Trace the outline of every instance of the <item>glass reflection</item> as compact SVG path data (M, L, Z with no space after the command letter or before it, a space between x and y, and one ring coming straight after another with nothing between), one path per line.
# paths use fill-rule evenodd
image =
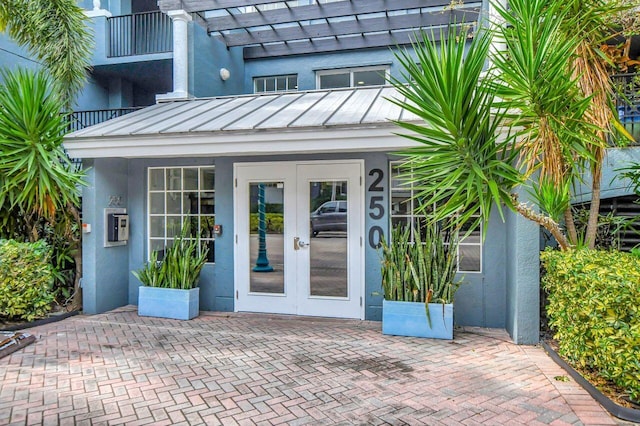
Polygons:
M347 263L348 259L347 242L348 217L347 212L347 181L329 181L319 182L310 182L310 233L314 237L310 247L310 295L326 297L348 297Z
M268 183L250 183L250 202L250 292L277 294L284 294L284 222L283 217L284 184L280 182L272 182Z

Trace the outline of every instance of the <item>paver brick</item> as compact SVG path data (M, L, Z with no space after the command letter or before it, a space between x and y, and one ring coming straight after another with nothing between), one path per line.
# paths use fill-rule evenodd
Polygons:
M540 348L515 346L503 330L457 329L454 342L387 336L381 334L378 322L252 314L204 313L190 322L136 316L135 307L126 307L95 316L77 316L29 330L39 338L36 343L10 355L0 365L0 424L68 424L143 425L147 424L230 425L351 425L540 424L571 425L595 423L613 425L617 424L575 381L559 382L552 377L565 374Z

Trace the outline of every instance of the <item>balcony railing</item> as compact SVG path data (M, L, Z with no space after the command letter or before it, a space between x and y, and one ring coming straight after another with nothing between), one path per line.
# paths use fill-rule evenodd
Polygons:
M617 94L616 101L616 106L620 120L627 130L634 138L636 142L640 142L640 74L630 73L628 74L618 74L612 76L614 87Z
M107 18L107 57L119 57L168 52L172 51L172 23L171 18L159 11L148 12Z
M102 110L97 110L75 111L68 115L68 132L71 132L83 129L126 114L139 110L142 107L133 107L129 108L110 109Z

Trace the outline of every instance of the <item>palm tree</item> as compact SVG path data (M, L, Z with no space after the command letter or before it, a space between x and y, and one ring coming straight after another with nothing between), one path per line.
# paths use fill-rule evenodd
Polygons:
M61 111L71 109L76 95L84 85L93 43L92 35L85 24L85 16L74 0L1 0L0 5L0 31L5 31L19 44L25 47L39 61L50 77L21 71L4 75L5 82L0 103L4 107L0 116L0 150L2 154L0 182L0 225L5 237L26 237L32 241L43 237L43 223L50 227L55 223L67 240L65 244L74 259L75 271L73 304L76 309L81 306L80 282L82 258L79 228L78 187L82 177L70 165L62 147L62 136L66 130ZM65 240L58 235L56 241Z
M70 108L76 95L83 86L86 79L86 72L92 52L93 38L85 23L86 18L82 9L78 7L75 0L1 0L0 5L0 31L5 31L19 44L25 46L28 50L49 72L63 96L65 108Z
M45 238L51 240L51 230L55 228L53 240L57 258L61 255L61 249L72 256L75 266L73 283L74 307L80 308L81 251L78 208L80 186L84 184L84 173L76 170L64 151L62 143L67 124L65 117L60 114L63 102L49 75L42 71L18 70L0 72L3 82L0 89L0 167L0 238L25 238L33 242Z
M491 31L483 30L469 45L465 56L466 37L452 37L440 47L427 39L414 45L420 64L416 64L407 52L400 54L408 85L393 82L405 99L395 101L424 119L426 126L397 123L414 134L411 138L422 145L407 152L407 166L413 167L415 175L426 179L413 178L421 199L428 205L440 204L433 219L440 220L456 212L455 227L460 225L478 213L485 224L493 207L504 205L541 225L552 233L562 249L578 243L578 236L571 229L570 188L587 171L592 171L593 198L599 198L599 183L606 141L611 131L610 123L618 121L612 112L611 91L603 64L605 60L595 49L595 44L602 39L607 14L613 13L612 2L595 0L587 3L570 0L510 0L508 9L495 6L504 24ZM539 213L517 199L517 187L523 184L530 187L544 213ZM590 247L594 241L595 225L590 227L585 240ZM488 47L493 40L506 46L501 50L492 50ZM558 225L563 216L569 226L568 234ZM490 67L482 72L488 58Z

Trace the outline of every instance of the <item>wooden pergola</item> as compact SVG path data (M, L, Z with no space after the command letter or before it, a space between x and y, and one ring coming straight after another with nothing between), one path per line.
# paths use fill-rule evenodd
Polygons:
M280 1L258 0L159 0L160 10L165 11L181 9L191 13L195 20L205 27L210 34L221 39L228 47L243 46L245 59L381 47L408 44L420 30L439 39L441 29L453 24L470 31L476 26L482 2L463 0L298 0Z

